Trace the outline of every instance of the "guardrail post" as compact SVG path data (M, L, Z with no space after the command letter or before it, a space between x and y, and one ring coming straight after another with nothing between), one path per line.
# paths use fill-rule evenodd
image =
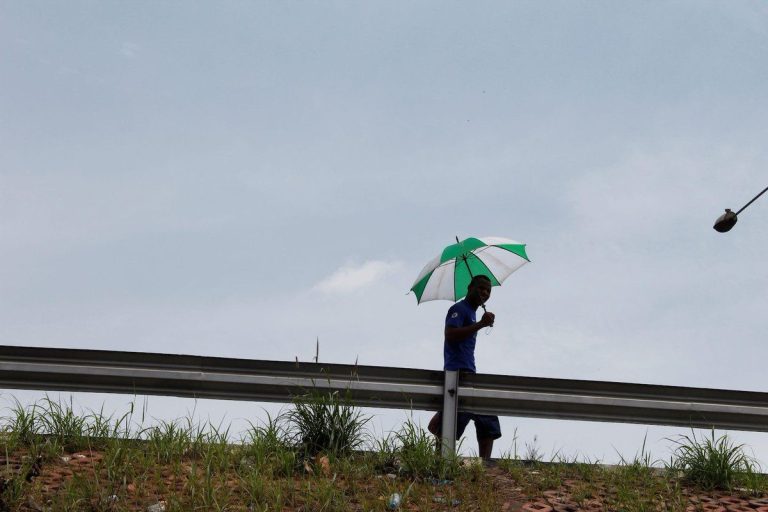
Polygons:
M442 428L441 451L443 458L455 457L455 443L457 423L458 397L458 371L445 371L444 388L444 396L442 414Z

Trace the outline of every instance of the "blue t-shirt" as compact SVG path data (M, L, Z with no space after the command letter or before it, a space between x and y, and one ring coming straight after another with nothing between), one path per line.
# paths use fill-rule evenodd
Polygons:
M476 332L462 340L453 342L444 341L444 370L469 370L476 373L474 354L476 343ZM451 306L448 311L445 322L445 327L462 327L474 324L476 322L475 309L464 299Z

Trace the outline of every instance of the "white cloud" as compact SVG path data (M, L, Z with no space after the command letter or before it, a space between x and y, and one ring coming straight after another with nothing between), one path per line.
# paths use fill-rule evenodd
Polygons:
M123 57L131 59L137 55L139 49L139 45L135 43L126 41L121 44L120 53Z
M360 265L346 265L340 268L335 272L317 284L314 288L325 293L348 293L370 285L401 268L402 264L399 262L390 262L375 260L368 261Z

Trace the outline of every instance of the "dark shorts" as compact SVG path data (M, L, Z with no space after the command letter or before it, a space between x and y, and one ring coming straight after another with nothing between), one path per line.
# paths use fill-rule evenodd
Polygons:
M470 420L474 420L477 439L497 439L502 436L498 416L482 415L466 412L459 411L457 415L457 419L456 440L460 439ZM442 415L439 411L432 420L436 422L437 430L436 435L441 435L442 419Z

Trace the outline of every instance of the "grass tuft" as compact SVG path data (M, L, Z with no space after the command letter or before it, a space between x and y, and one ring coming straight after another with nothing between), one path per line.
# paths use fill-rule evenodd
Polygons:
M677 445L674 451L672 460L667 469L682 473L685 479L706 489L732 489L745 474L753 473L756 465L755 461L744 453L743 445L734 444L725 434L716 439L714 428L709 436L699 440L693 431L691 436L682 435L677 439L669 439Z
M365 416L352 405L348 396L343 396L336 392L327 392L315 389L308 393L294 398L293 408L284 415L289 427L287 432L288 438L295 448L305 456L313 457L321 452L334 456L344 456L359 448L366 440L366 424L370 421L370 417Z
M453 478L459 469L459 457L441 458L437 452L436 440L434 436L417 425L411 419L407 419L401 428L394 436L395 440L400 473L419 478L430 478L446 479Z

